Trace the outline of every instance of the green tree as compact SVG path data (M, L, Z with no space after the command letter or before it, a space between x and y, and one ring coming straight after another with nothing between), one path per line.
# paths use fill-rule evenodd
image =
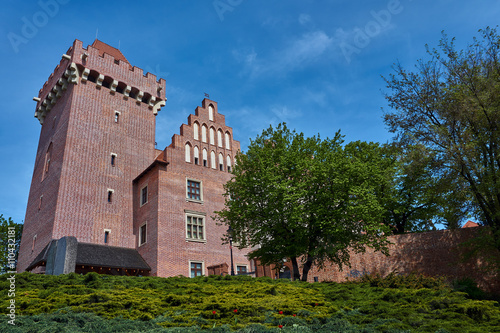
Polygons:
M473 197L471 207L484 225L490 225L496 249L500 250L500 64L500 39L495 29L480 30L481 38L475 39L465 50L456 51L453 39L449 40L445 34L439 43L439 49L427 49L431 59L427 61L422 60L418 62L414 71L408 71L399 64L394 65L395 73L385 79L388 87L391 91L386 97L392 110L385 114L385 121L391 131L397 133L396 139L403 145L420 144L427 148L436 159L438 166L436 174L439 178L452 180L460 176L460 181L452 182L457 186L463 186L463 191L456 186L454 192L464 196L464 200Z
M375 166L351 155L342 146L342 137L338 131L334 138L322 140L316 136L307 138L280 124L275 130L272 126L251 142L247 152L238 156L233 172L232 180L225 184L226 206L222 211L216 212L218 221L231 227L233 231L233 238L241 248L252 248L250 257L260 259L263 264L279 263L285 258L289 258L293 266L294 279L300 279L299 260L303 260L302 280L307 280L308 272L313 265L321 266L327 261L337 264L340 268L349 261L349 250L364 251L366 245L382 251L387 243L384 233L389 230L380 223L383 209L374 191L382 176Z
M11 217L5 219L1 213L0 215L0 274L4 273L9 270L15 270L15 266L17 265L17 261L19 249L23 227L23 224L18 224L13 221ZM9 256L13 249L14 252L14 263L12 266L12 256L13 255Z

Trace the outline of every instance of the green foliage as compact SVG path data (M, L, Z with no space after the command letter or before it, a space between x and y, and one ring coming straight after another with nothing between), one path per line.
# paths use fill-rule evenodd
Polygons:
M17 264L17 259L22 233L23 228L23 224L18 224L14 222L11 218L5 219L1 213L0 216L0 274L4 273L10 270L14 271ZM14 260L9 260L9 256L8 258L9 251L13 251L14 255Z
M257 248L249 255L265 264L281 262L283 258L290 258L293 266L294 279L300 278L297 259L303 255L302 280L307 280L307 274L312 265L322 265L325 261L334 262L340 267L348 263L350 251L364 251L366 245L382 251L388 243L383 235L387 228L380 224L383 209L376 195L375 189L384 175L366 159L359 158L342 147L342 137L338 131L333 138L308 137L290 130L282 123L276 128L271 127L251 142L246 154L238 154L232 180L225 185L226 207L217 213L219 222L230 226L233 231L232 238L243 248Z
M500 326L500 305L494 301L469 299L467 294L452 290L443 280L414 274L407 276L392 274L385 278L367 275L356 281L343 283L311 283L274 280L263 278L233 277L229 279L222 279L218 276L187 278L129 277L88 274L84 276L73 274L54 276L46 276L24 273L16 275L16 327L9 326L5 320L0 323L0 331L17 332L228 332L435 332L489 332ZM0 301L1 312L5 315L8 300L5 294ZM0 289L6 289L6 274L0 277ZM470 283L462 280L461 285Z
M447 199L457 198L486 225L490 225L497 254L500 249L500 129L499 125L500 115L500 37L495 29L486 28L480 31L481 36L463 50L456 50L453 39L449 39L444 33L439 45L439 49L427 49L430 60L419 60L414 71L405 70L400 63L394 66L395 73L385 79L388 87L391 91L386 97L392 110L385 114L385 121L391 131L397 133L398 143L403 146L422 145L428 150L436 161L435 175L445 182L449 180L451 187Z

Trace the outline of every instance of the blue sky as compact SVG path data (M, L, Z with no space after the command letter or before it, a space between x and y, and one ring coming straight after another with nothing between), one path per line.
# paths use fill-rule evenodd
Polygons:
M271 124L287 122L288 126L308 135L332 136L339 128L347 141L359 140L385 142L392 137L382 121L382 108L388 108L382 93L387 92L382 77L391 73L391 65L397 60L410 69L419 58L425 57L425 44L436 47L443 30L457 38L457 46L462 47L471 42L479 29L497 25L500 14L500 2L492 0L467 1L435 0L366 1L328 0L287 0L277 1L243 0L96 1L56 0L26 1L4 0L0 14L0 89L4 98L0 116L0 213L20 223L24 218L41 124L33 117L35 104L32 100L74 40L79 39L86 45L92 44L97 35L100 40L120 49L131 64L167 79L167 104L158 115L156 140L160 149L168 145L173 134L201 102L207 92L219 105L219 112L226 115L227 124L233 127L235 137L245 151L249 142Z

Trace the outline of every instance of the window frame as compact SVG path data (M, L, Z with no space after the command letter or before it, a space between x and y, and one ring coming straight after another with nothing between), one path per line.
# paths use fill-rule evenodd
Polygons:
M204 276L205 270L205 265L204 261L196 260L189 260L189 277L192 278L199 276ZM192 265L194 264L201 264L201 268L200 270L201 274L199 275L192 276ZM198 271L198 269L195 269L195 271Z
M206 213L202 212L195 211L189 210L184 210L185 214L184 213L185 228L186 232L185 233L186 241L193 242L198 242L205 243L207 242L206 235L207 235L206 228ZM203 237L201 238L195 238L191 236L190 238L188 235L189 230L188 226L189 224L188 222L188 218L193 218L200 219L202 220L202 224L201 226L203 231ZM192 236L193 232L192 226L191 229L191 234ZM199 236L199 228L197 233ZM195 224L191 223L191 226ZM196 224L197 227L200 224Z
M104 229L104 244L110 244L110 239L111 229Z
M186 201L192 202L203 203L203 183L201 180L190 178L186 178ZM200 191L199 195L199 199L191 198L190 195L190 188L193 188L189 186L190 181L191 182L195 183L199 183L199 191ZM196 193L192 193L195 195L196 195Z
M248 265L244 264L236 264L236 275L248 275L249 271L249 269ZM244 273L246 274L239 274L240 270L239 272L238 267L243 267L245 268L245 272Z
M147 231L148 227L147 226L147 222L145 222L139 227L138 238L138 245L139 247L145 244L147 244ZM144 237L144 242L142 242L142 241ZM143 232L143 228L144 226L144 230Z
M112 202L113 204L114 191L113 189L109 189L108 187L107 192L107 203L111 204Z
M118 154L114 153L109 154L111 155L111 166L114 167L116 166L116 163L117 155Z
M148 203L149 200L148 199L149 192L148 188L148 184L145 184L145 185L141 187L140 194L140 207L141 207ZM145 198L145 202L144 199L144 190L146 190Z

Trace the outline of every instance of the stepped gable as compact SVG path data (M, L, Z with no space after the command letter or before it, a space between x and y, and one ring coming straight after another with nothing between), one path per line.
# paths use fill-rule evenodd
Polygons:
M217 102L204 98L202 102L202 106L197 106L194 114L189 114L187 124L181 124L179 134L172 135L172 143L166 148L184 148L186 143L202 147L209 148L217 152L227 152L232 151L234 154L240 150L240 142L236 140L233 140L233 132L232 127L227 126L225 122L225 116L219 113ZM210 128L213 128L215 132L215 140L214 144L210 143ZM206 141L203 141L202 134L202 127L206 125ZM220 130L223 136L222 138L223 142L219 145L217 133ZM229 136L229 147L226 146L225 139L226 132ZM213 118L210 119L209 111L210 105L213 109ZM194 127L196 123L198 127L198 137L196 138Z

